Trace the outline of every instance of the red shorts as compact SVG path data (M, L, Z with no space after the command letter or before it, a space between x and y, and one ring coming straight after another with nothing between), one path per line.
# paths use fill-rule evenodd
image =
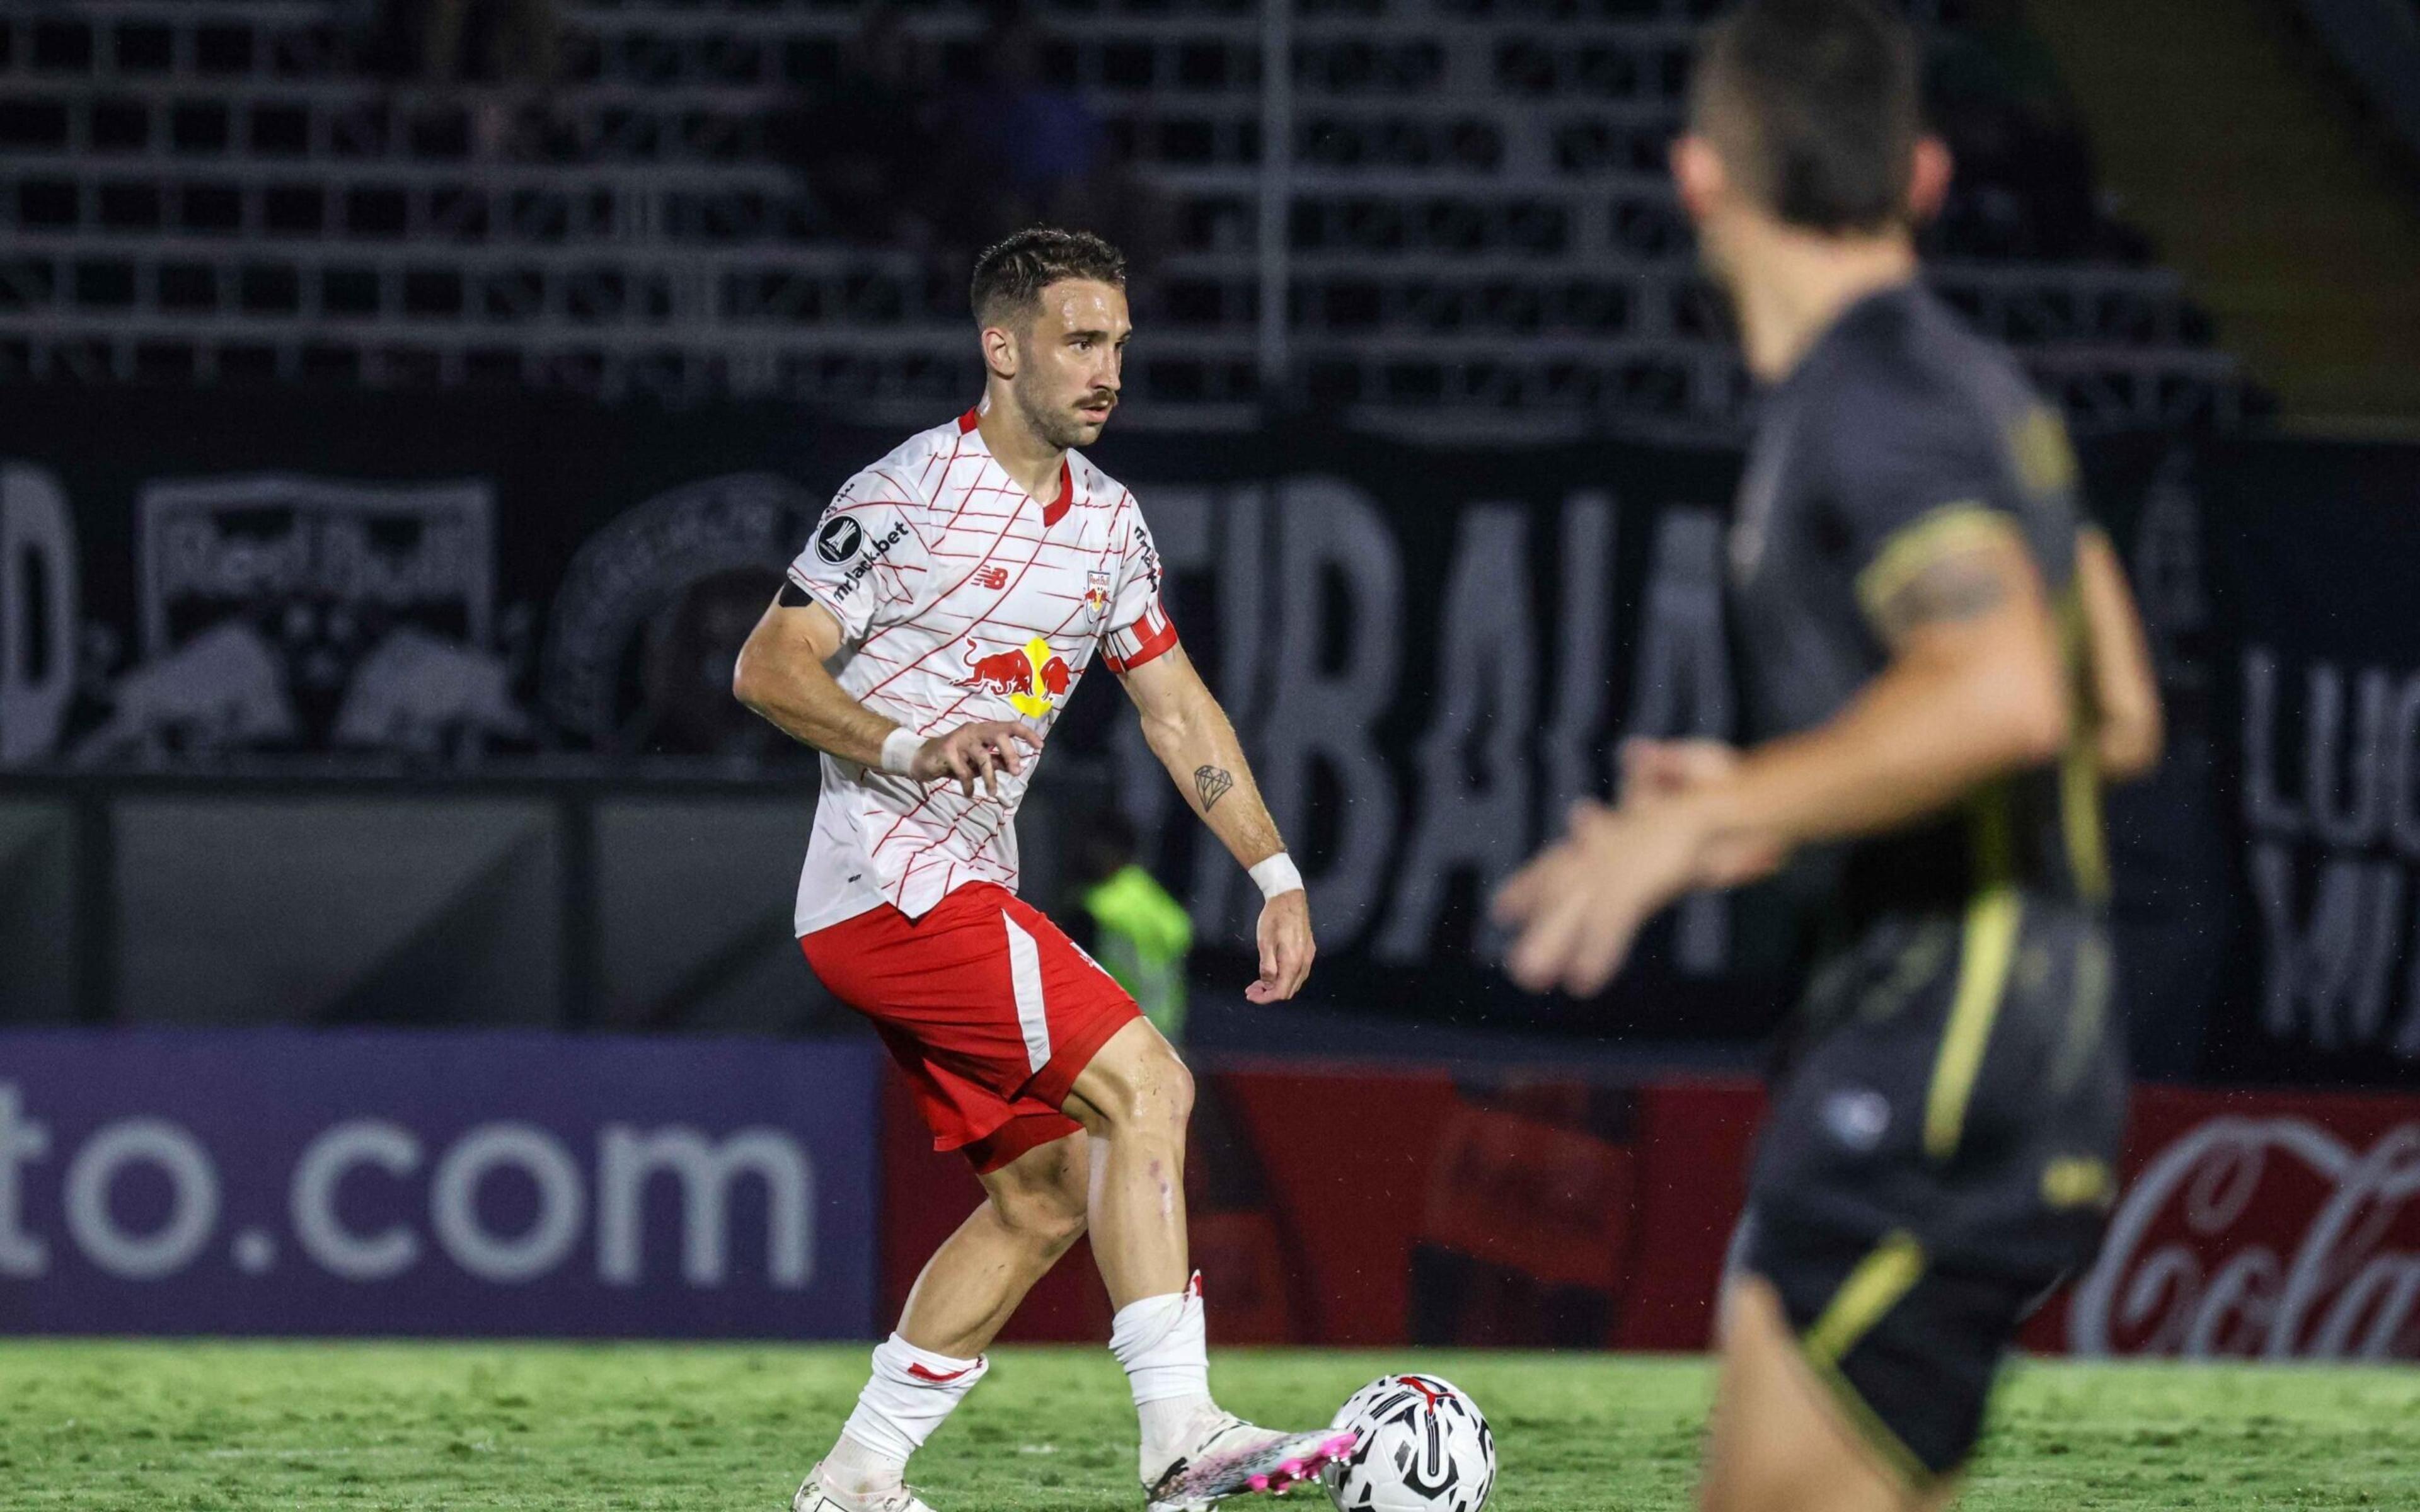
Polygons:
M887 903L800 938L801 949L816 975L837 997L872 1020L906 1075L938 1150L964 1149L979 1171L989 1172L1080 1127L1062 1110L1073 1082L1107 1041L1140 1013L1132 997L1045 917L1001 887L979 882L954 890L918 920Z

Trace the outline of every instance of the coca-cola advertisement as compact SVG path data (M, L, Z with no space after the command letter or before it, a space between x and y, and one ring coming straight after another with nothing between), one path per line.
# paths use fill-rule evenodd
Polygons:
M2226 1094L2174 1088L2145 1088L2136 1095L2129 1143L2128 1178L2099 1259L2032 1340L2085 1355L2160 1355L2196 1358L2420 1360L2420 1100L2334 1094Z

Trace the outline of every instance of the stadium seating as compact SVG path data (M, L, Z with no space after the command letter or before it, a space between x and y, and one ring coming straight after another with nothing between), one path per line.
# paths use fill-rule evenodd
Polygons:
M32 0L0 15L0 375L93 382L270 378L386 385L495 382L694 400L737 393L845 406L861 418L917 420L971 392L977 369L963 326L963 256L852 243L816 200L777 140L783 113L835 78L862 7L752 0L564 0L561 71L544 93L401 84L365 67L334 6L302 0ZM1262 87L1268 22L1251 0L1079 0L1046 10L1045 74L1079 89L1118 157L1169 208L1130 386L1138 419L1210 427L1250 424L1277 370L1293 400L1372 420L1497 435L1634 426L1678 434L1730 434L1746 392L1661 172L1699 0L1299 0L1287 21L1293 69L1276 101ZM2013 257L1993 241L2008 216L1962 200L1940 231L1938 281L1984 328L2014 341L2087 427L2232 419L2245 389L2171 275L2133 256ZM949 80L980 68L985 19L965 0L928 0L905 14ZM1291 157L1277 185L1264 177L1264 129L1290 118ZM1260 319L1264 287L1286 288L1283 328Z

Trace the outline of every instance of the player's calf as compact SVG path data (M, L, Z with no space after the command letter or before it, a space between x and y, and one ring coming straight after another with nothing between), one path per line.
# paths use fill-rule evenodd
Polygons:
M841 1437L800 1492L801 1502L817 1495L816 1512L917 1512L922 1504L897 1501L908 1461L970 1391L988 1367L983 1353L1027 1291L1084 1231L1088 1165L1085 1135L1075 1134L1032 1149L982 1176L987 1199L931 1257L910 1293L896 1334L875 1352L873 1374Z
M1086 1230L1085 1137L1079 1133L983 1176L987 1198L927 1263L908 1296L898 1328L902 1336L946 1354L972 1358L987 1347L1036 1281L1048 1272Z
M1119 1030L1075 1078L1065 1110L1087 1128L1094 1166L1089 1224L1094 1252L1113 1305L1122 1309L1146 1300L1169 1301L1184 1290L1189 1271L1183 1189L1186 1132L1194 1103L1194 1080L1171 1048L1148 1022L1138 1017Z

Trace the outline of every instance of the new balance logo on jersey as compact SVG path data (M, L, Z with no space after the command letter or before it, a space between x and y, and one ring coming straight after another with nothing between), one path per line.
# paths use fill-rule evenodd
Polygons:
M999 591L1004 589L1008 582L1008 572L1004 566L991 566L976 571L973 579L977 586L989 591Z

